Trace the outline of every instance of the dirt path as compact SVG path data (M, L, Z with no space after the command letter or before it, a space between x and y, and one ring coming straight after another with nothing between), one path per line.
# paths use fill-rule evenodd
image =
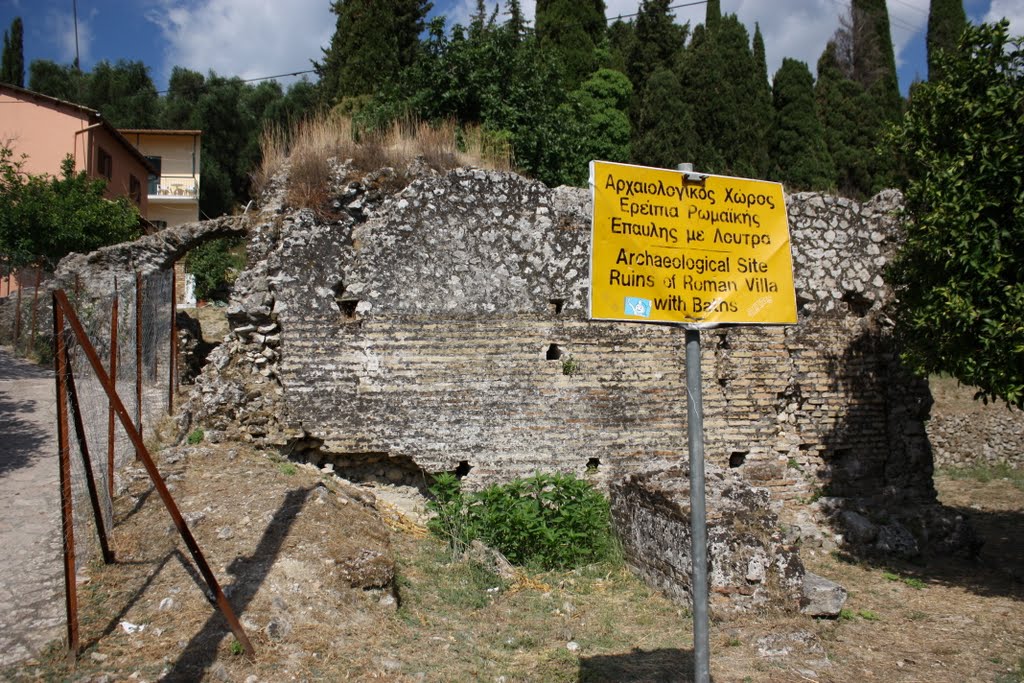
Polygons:
M58 504L58 467L54 434L55 406L52 372L16 358L5 348L0 348L0 667L30 658L48 641L61 636L64 622Z

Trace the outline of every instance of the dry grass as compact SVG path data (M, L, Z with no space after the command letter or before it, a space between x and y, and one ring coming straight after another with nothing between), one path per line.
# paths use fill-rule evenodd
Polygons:
M293 206L320 208L328 199L332 180L329 160L350 161L353 169L366 172L388 167L403 170L419 157L434 170L445 170L461 166L474 166L498 170L512 170L511 143L505 138L488 134L478 126L460 128L452 118L431 123L410 116L394 121L386 130L374 131L357 130L349 116L332 113L321 113L299 123L290 130L270 126L261 134L262 163L252 177L253 193L259 195L268 189L274 177L288 167L287 202Z
M142 476L133 478L119 503L114 537L118 564L93 566L80 594L84 651L76 672L69 671L57 645L42 660L0 671L1 680L225 680L488 681L687 681L692 667L691 615L648 588L620 566L605 565L503 580L470 562L449 563L446 549L393 507L376 503L391 530L386 541L357 496L343 505L334 479L304 465L290 468L238 445L196 447L175 463L162 452L161 469L258 652L254 663L235 653L233 641L208 601L166 513ZM903 683L968 681L1014 683L1024 680L1024 628L1018 618L1024 562L1019 536L1024 494L1004 481L965 484L941 478L936 482L944 502L970 515L988 541L979 564L947 559L926 566L851 564L819 551L802 553L809 567L849 588L849 619L825 620L768 611L714 618L711 625L713 680L760 683L876 681ZM397 606L380 601L391 593L353 589L337 571L365 548L387 548L397 561ZM141 632L126 634L122 622L145 626ZM316 494L322 484L332 495Z

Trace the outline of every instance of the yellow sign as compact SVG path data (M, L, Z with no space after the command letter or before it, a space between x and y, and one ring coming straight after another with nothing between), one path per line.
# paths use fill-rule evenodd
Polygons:
M782 187L779 183L702 174L704 180L689 180L683 172L595 161L589 167L594 199L590 275L590 318L595 319L696 324L784 324L797 322L787 217Z

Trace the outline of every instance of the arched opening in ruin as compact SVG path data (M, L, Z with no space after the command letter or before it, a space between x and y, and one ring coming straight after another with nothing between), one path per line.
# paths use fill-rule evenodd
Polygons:
M546 354L546 360L560 360L563 354L562 349L556 344L552 343L548 348Z
M601 463L600 459L597 457L592 457L588 459L586 466L587 471L594 472L598 471L600 469Z
M560 314L563 312L565 300L562 298L551 298L549 301L549 311L554 314Z
M461 460L458 465L454 471L456 478L460 480L464 479L470 472L473 468L471 464L466 460Z
M735 451L730 454L729 461L729 468L738 468L743 465L749 452L747 451Z

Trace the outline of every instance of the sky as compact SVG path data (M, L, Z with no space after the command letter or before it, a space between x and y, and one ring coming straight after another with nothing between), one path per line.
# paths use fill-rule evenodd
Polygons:
M75 9L77 13L77 47L82 69L91 69L98 61L123 59L145 62L159 91L165 89L172 66L179 65L204 73L212 70L221 75L252 79L307 70L329 42L335 25L328 0L0 0L0 29L7 30L15 16L21 16L25 26L24 47L26 65L36 58L71 64L76 53ZM784 57L800 59L813 68L826 43L839 24L839 16L848 10L849 0L721 0L723 13L736 13L752 34L757 21L765 38L769 75L774 74ZM926 78L925 34L929 0L887 0L901 89L905 92L913 80ZM970 21L993 21L1005 16L1011 21L1011 33L1024 34L1024 0L963 0ZM477 0L435 0L433 14L447 16L449 25L467 22ZM608 19L636 13L640 0L606 0ZM701 4L675 10L678 22L702 23L705 9ZM536 0L522 0L523 11L532 19ZM297 79L293 77L279 79L284 85ZM673 6L694 0L674 0Z

